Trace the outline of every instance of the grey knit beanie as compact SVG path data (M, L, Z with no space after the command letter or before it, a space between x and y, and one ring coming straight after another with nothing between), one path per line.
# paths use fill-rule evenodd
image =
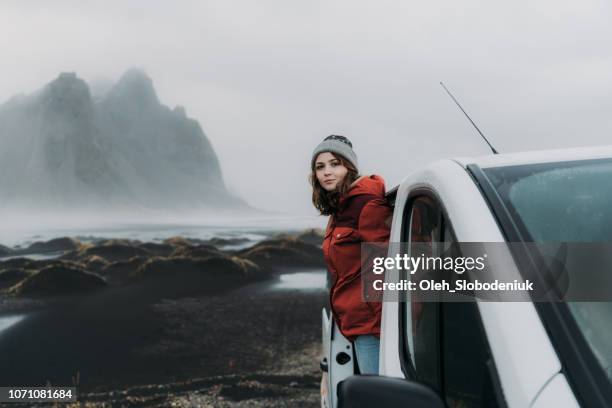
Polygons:
M311 168L314 168L315 159L321 152L330 152L340 154L345 158L358 170L358 162L357 157L352 148L352 144L348 138L340 135L330 135L325 138L313 151L311 163Z

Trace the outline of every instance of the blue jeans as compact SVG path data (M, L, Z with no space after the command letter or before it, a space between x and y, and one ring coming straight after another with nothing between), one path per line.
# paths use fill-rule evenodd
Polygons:
M361 374L378 374L379 358L379 349L380 341L375 335L361 335L356 337L354 344L358 364Z

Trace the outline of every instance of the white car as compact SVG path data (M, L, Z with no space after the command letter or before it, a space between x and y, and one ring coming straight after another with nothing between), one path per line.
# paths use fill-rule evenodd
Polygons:
M404 302L384 302L381 332L379 376L354 376L352 347L324 314L323 338L325 357L323 361L322 407L536 407L612 407L612 302L511 302L419 303L412 301L409 292ZM420 235L429 235L432 242L608 242L612 241L612 147L591 148L506 154L438 161L410 175L387 196L395 203L390 242L413 242L414 209L419 207ZM495 266L508 276L524 279L515 258L510 253ZM397 282L401 277L398 271L386 270L385 282ZM388 257L396 256L392 245Z

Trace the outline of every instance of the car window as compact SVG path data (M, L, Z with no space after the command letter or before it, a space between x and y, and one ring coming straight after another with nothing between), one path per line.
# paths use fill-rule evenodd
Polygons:
M497 378L488 342L482 324L478 307L475 301L469 302L449 302L441 304L441 339L440 343L442 348L442 377L444 397L449 408L490 407L498 407L499 390L494 387L493 379ZM454 242L454 235L447 225L444 242L446 248Z
M519 222L534 242L612 242L612 159L560 163L551 163L497 167L483 169L516 222Z
M440 364L439 346L438 341L440 337L439 332L439 304L432 302L419 302L410 296L410 310L404 313L407 319L405 327L410 329L406 337L408 347L412 361L411 362L417 376L417 380L422 382L440 391L441 380L439 368ZM414 200L411 207L407 241L411 244L423 243L422 247L431 251L425 256L433 256L435 249L432 244L440 241L440 214L430 197L421 197Z
M475 302L448 303L434 302L418 302L414 297L409 295L404 304L404 320L403 340L407 346L409 362L414 372L415 380L431 387L443 397L449 407L498 407L496 391L492 380L496 375L488 344L481 322L478 308ZM412 244L427 248L423 243L430 243L428 256L442 255L442 251L448 249L454 241L454 235L450 223L446 222L443 212L433 199L426 197L418 197L410 203L408 225L403 238Z

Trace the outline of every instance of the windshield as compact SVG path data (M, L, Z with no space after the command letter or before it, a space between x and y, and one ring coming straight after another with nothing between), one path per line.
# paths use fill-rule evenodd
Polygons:
M612 242L612 159L600 159L583 161L513 166L483 169L527 241L540 242ZM609 378L612 379L612 302L567 302L568 307L581 333Z
M542 164L493 168L483 170L495 187L514 218L521 222L534 242L612 242L612 159L601 160Z

